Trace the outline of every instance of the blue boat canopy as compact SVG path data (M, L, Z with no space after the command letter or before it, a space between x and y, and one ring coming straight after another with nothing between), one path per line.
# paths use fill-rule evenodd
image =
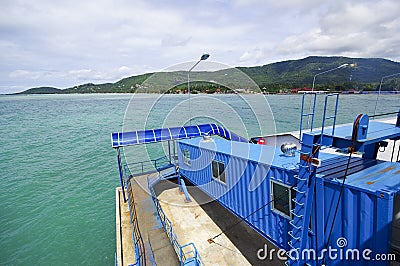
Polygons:
M199 125L195 125L179 127L175 127L154 129L126 132L116 132L111 134L112 147L115 148L134 145L151 143L172 140L179 139L183 139L195 137L217 135L228 140L231 140L241 142L248 142L248 140L228 130L221 126L214 124L203 124Z

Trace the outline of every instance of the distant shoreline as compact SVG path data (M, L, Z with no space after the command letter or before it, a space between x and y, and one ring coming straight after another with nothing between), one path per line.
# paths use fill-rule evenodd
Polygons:
M322 91L352 93L366 92L370 93L381 88L383 92L398 89L398 77L394 77L395 73L400 73L400 62L396 62L382 58L355 58L336 56L327 57L319 56L311 56L301 59L282 61L261 66L229 68L215 71L193 71L191 79L191 94L202 93L231 93L232 88L244 94L259 91L265 94L294 94L300 91L308 91L312 88L316 91ZM63 89L47 86L31 88L21 92L4 94L8 95L21 94L27 95L32 94L83 94L104 93L131 94L138 90L153 93L161 93L165 91L171 94L184 94L188 91L187 80L187 71L181 70L180 71L147 73L123 78L115 82L96 83L86 83ZM384 80L381 84L382 77L392 77ZM319 77L315 80L316 75L325 74ZM349 66L338 69L342 65Z
M33 96L42 95L46 96L55 95L132 95L136 94L149 95L189 95L186 93L167 93L145 92L131 92L133 93L128 92L124 93L112 92L96 92L94 93L18 93L4 94L0 94L0 96ZM322 92L318 91L317 94L324 95L328 94L337 93L343 95L374 95L378 94L391 95L396 94L400 95L400 91L370 91L360 92L354 93L346 91L342 92ZM235 92L228 93L192 93L191 96L200 95L232 95L236 94L247 95L301 95L304 93L272 93L274 92L267 93L263 93Z

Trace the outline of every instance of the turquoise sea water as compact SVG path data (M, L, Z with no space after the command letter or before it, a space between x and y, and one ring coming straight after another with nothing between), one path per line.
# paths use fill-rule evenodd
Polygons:
M47 95L25 96L0 96L0 248L0 265L74 265L78 264L91 265L109 265L114 262L115 242L115 187L119 184L115 152L110 145L110 133L122 129L125 111L131 95ZM267 95L275 120L277 132L293 131L298 130L301 99L299 95ZM358 113L373 113L376 95L340 95L338 123L350 123ZM166 111L185 99L187 95L171 95L164 98L162 108L155 108L150 117L148 125L160 127L163 123L156 118L163 117ZM228 109L218 110L218 105L207 106L196 104L196 95L192 99L192 113L202 112L203 108L219 113L224 117L226 126L235 128L235 119ZM400 107L400 95L381 95L377 113L396 112ZM234 109L243 112L246 125L251 128L253 116L245 105L234 95L218 95L219 99L236 106ZM146 115L141 113L142 107L152 103L158 95L141 95L133 108L135 119L146 119ZM265 103L260 100L258 108L263 109ZM256 100L261 95L250 95L251 99ZM204 122L204 118L193 121ZM319 126L319 118L315 126Z

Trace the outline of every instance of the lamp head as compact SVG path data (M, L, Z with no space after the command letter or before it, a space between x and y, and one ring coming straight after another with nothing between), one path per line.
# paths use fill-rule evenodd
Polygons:
M200 59L201 60L207 60L208 59L210 55L208 54L203 54Z

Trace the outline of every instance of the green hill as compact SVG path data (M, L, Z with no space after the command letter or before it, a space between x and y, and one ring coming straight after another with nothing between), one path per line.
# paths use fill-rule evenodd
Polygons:
M64 90L58 89L59 88L49 87L38 87L36 88L32 88L22 92L16 94L57 94L64 93Z
M336 91L353 89L360 90L376 90L382 77L400 72L400 63L380 58L360 58L311 56L303 59L285 61L254 67L238 67L234 69L228 69L211 72L191 72L191 89L192 93L202 92L229 91L226 87L235 88L240 84L240 88L252 90L251 82L247 80L243 84L243 76L240 71L246 74L265 92L274 92L296 88L311 87L314 75L321 72L337 67L343 64L352 64L352 66L336 70L319 76L316 80L316 89L328 89ZM183 71L165 72L150 73L126 78L114 83L95 84L89 83L62 90L46 87L29 89L21 94L48 93L132 93L137 91L146 92L184 92L187 88L187 72ZM387 90L399 89L399 78L384 83L382 89ZM196 80L204 80L209 82L196 82ZM249 84L247 88L243 88L244 84Z
M376 58L358 58L336 57L322 57L313 56L302 59L279 62L258 67L238 68L254 79L260 87L265 87L271 89L271 85L275 85L282 88L287 87L295 88L296 87L311 87L314 75L321 72L334 68L343 64L354 64L354 67L349 67L334 71L318 76L316 84L316 88L322 88L340 86L362 89L375 89L382 77L391 74L400 72L400 63L391 61L386 59Z

